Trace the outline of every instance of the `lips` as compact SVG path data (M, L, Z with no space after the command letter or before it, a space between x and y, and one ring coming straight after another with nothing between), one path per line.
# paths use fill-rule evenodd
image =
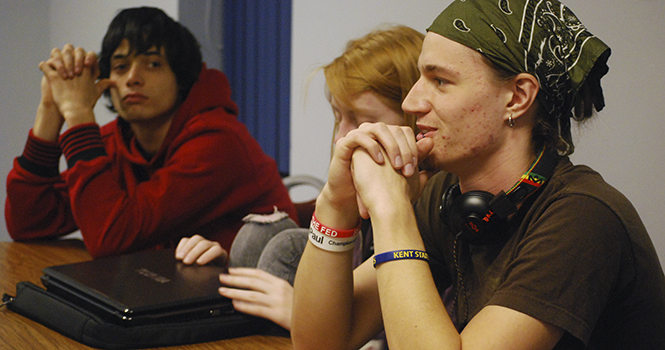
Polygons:
M416 136L417 140L420 140L427 137L433 137L437 130L438 129L418 124L417 126L421 132L417 135Z
M140 103L147 99L148 98L144 95L139 93L127 93L122 99L123 102L129 104Z

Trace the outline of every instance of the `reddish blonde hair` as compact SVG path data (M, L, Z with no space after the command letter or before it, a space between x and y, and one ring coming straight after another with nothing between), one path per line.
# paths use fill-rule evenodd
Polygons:
M367 91L373 91L380 100L390 108L403 115L405 124L410 126L417 132L415 124L416 117L403 112L401 108L402 103L411 88L419 78L417 64L424 38L424 34L406 26L399 25L373 31L360 38L348 42L345 52L329 64L323 67L327 88L326 92L329 100L334 96L335 100L344 105L351 106L351 102L360 94ZM336 122L334 131L335 135L339 127Z

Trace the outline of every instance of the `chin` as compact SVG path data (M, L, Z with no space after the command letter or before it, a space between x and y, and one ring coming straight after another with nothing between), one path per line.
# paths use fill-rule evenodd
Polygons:
M134 122L146 119L146 118L142 113L135 111L129 111L125 110L124 113L120 114L119 115L128 122Z

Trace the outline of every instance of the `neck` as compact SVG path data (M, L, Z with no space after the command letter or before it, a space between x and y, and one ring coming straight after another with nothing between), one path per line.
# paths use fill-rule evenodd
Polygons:
M464 192L477 190L489 192L495 195L502 191L507 191L520 180L521 176L526 173L534 161L537 155L533 152L530 141L517 146L505 147L486 156L477 162L471 171L465 173L457 174L460 180L460 191ZM476 164L482 164L480 167Z
M138 142L145 152L151 155L156 154L160 149L167 135L172 123L173 115L163 119L160 121L153 121L141 123L131 123L130 126Z

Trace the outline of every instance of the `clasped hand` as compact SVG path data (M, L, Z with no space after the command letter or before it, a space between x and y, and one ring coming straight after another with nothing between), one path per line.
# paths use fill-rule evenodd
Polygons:
M71 126L88 122L94 122L93 108L103 92L114 84L108 79L97 80L99 73L96 54L92 52L87 52L82 48L75 48L70 44L66 44L62 50L56 48L51 51L50 58L46 61L40 62L39 67L45 76L42 82L42 108L49 109L51 118L58 116L61 120L53 121L62 124L62 118ZM53 109L57 107L57 115Z
M356 130L350 132L338 141L335 147L328 180L329 188L332 198L339 197L348 198L349 193L355 194L358 208L362 217L367 218L372 210L382 205L389 205L390 201L405 199L413 202L419 195L429 177L429 172L418 172L419 160L425 159L433 147L432 140L426 139L417 142L413 130L409 127L389 125L382 123L369 124L365 123Z

